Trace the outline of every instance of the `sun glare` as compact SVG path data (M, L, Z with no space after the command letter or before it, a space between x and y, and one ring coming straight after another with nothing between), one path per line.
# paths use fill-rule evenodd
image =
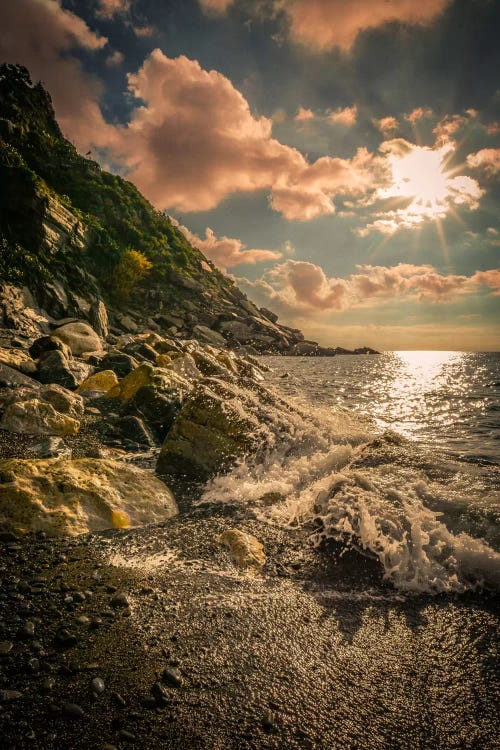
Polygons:
M435 150L417 146L407 153L401 154L393 154L388 158L392 172L392 183L384 192L386 198L408 198L410 202L406 208L398 210L410 224L416 224L427 218L442 218L446 213L450 199L455 191L454 181L449 172L445 172L446 164L446 158L450 153L451 149L449 144Z

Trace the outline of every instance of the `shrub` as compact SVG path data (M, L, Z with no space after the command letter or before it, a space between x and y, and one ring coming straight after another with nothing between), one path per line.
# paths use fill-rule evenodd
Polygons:
M154 265L148 260L144 254L133 249L127 249L122 256L120 261L115 270L113 286L113 293L118 303L126 303L130 298L141 282L148 274Z

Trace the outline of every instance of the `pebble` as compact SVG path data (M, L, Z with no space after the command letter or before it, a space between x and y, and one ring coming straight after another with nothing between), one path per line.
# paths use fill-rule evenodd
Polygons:
M22 697L22 693L18 691L5 689L7 690L0 690L0 702L11 702L19 699Z
M183 682L182 676L179 671L175 668L171 667L167 667L162 674L162 678L169 686L178 688L182 686Z
M58 645L64 648L69 648L75 645L78 641L77 637L66 629L61 629L56 635L55 640Z
M77 704L71 703L65 703L62 708L62 711L64 715L70 718L77 719L81 719L84 717L85 713L82 707Z
M162 705L166 704L169 700L169 696L167 690L162 684L157 682L158 683L154 683L151 689L152 694L156 700L157 704Z
M105 684L104 682L101 678L97 677L91 681L91 689L93 694L95 695L99 695L103 693L105 689Z
M115 692L113 692L112 694L111 692L111 697L115 703L116 704L121 707L125 707L127 705L125 700L119 693Z
M117 592L110 600L110 605L115 608L129 608L130 604L126 595L124 592Z
M19 631L19 636L22 638L33 638L35 635L35 624L31 621L27 621Z
M43 680L41 687L42 692L49 692L54 688L55 684L55 680L50 677L48 677Z
M1 641L0 644L0 656L3 656L9 654L13 648L13 643L9 641Z
M132 742L136 740L136 736L132 733L127 730L121 729L118 733L118 737L123 740L126 741Z

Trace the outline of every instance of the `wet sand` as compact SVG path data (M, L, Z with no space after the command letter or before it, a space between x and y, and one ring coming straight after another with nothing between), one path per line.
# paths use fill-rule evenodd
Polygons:
M164 748L207 750L265 748L363 750L468 748L490 750L497 748L495 707L499 695L496 663L499 601L488 594L453 597L403 597L381 580L379 565L353 551L343 554L340 545L317 551L308 546L303 533L280 530L239 516L235 509L214 507L191 510L187 506L178 517L161 526L57 541L39 536L1 542L0 563L0 685L0 731L3 748L10 749ZM251 576L238 570L218 540L222 530L239 527L255 535L264 545L268 560L261 574Z

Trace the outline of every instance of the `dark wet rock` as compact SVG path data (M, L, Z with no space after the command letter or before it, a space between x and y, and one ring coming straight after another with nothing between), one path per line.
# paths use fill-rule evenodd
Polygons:
M35 360L42 356L42 355L51 351L60 351L66 355L68 352L68 347L59 339L49 336L44 336L35 340L28 350L30 354Z
M55 638L55 642L58 647L64 650L69 649L75 646L78 642L77 636L65 628L63 628L57 632Z
M152 385L146 385L141 387L127 404L125 410L127 415L135 415L141 418L153 432L157 439L163 440L171 427L182 406L182 393L179 389L171 388L159 388Z
M80 383L70 367L69 361L62 351L55 350L43 354L40 359L38 373L38 378L41 383L51 384L54 383L69 389L75 389Z
M127 730L123 729L119 730L117 735L119 739L120 739L126 742L133 742L137 739L135 734Z
M11 641L0 641L0 656L4 656L9 654L12 650L14 645Z
M125 443L132 449L142 450L154 447L155 441L153 436L142 419L134 415L128 415L114 419L109 418L99 426L101 438L106 444L120 446Z
M62 707L62 714L66 717L72 719L79 720L84 719L85 713L84 709L80 705L73 703L65 703Z
M138 361L128 354L117 351L112 351L107 354L100 362L98 366L98 370L113 370L119 378L123 378L137 368L139 364Z
M151 690L152 695L157 705L163 706L169 703L170 697L168 691L165 686L158 682L157 682L152 685Z
M144 341L133 342L123 347L123 349L126 353L132 356L137 360L146 360L154 363L158 354L155 348L154 348Z

